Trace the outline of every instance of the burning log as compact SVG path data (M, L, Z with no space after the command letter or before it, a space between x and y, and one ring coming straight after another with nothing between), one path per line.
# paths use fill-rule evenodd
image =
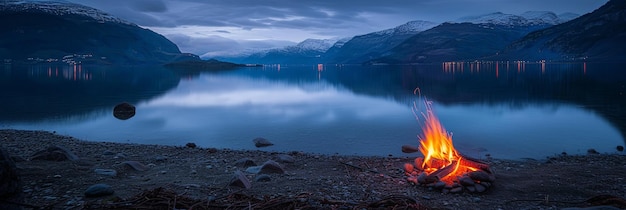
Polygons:
M432 173L428 175L427 176L425 180L427 182L424 184L432 183L436 182L440 180L454 172L458 167L458 161L452 161L454 162L444 167L439 169Z
M465 190L473 193L476 192L480 193L485 191L492 186L492 182L495 181L495 176L488 163L477 159L465 156L456 151L452 143L452 137L442 126L428 105L427 106L428 110L424 116L426 121L423 127L423 134L420 138L419 151L425 156L416 158L413 165L409 163L405 164L405 174L408 176L407 181L417 184L440 189L444 192L459 193ZM410 146L404 145L402 151L409 151Z

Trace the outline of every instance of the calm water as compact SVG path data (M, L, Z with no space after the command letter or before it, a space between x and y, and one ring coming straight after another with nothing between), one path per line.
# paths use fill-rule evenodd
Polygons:
M556 64L524 64L512 63L448 63L424 66L275 66L200 73L191 71L170 70L157 67L65 66L0 66L0 128L47 130L88 140L173 145L182 145L191 141L202 147L242 149L255 149L251 139L265 137L276 144L262 150L283 151L300 151L328 154L393 156L403 156L399 148L405 144L417 145L421 122L415 118L410 108L416 103L422 112L424 100L432 101L434 111L446 129L452 133L455 146L463 153L477 157L487 155L502 159L539 158L562 153L583 154L592 147L600 152L614 153L617 145L623 145L626 128L626 72L620 64L565 63ZM137 114L129 120L118 120L112 116L112 106L125 101L137 105ZM413 94L414 88L419 88L419 95Z

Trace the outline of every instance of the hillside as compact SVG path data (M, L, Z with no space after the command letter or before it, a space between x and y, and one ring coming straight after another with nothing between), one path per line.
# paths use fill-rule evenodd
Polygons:
M130 64L163 63L179 60L196 60L197 56L181 53L176 45L161 35L120 19L116 18L96 9L76 4L60 1L1 1L0 6L0 24L3 28L0 32L0 59L9 59L15 62L25 61L30 62L44 61L61 62L65 56L67 62L84 62Z
M533 32L511 44L498 55L492 58L504 60L511 59L540 60L580 60L611 61L618 60L623 61L626 57L626 23L626 1L618 0L611 0L606 4L592 12L573 20L556 26Z

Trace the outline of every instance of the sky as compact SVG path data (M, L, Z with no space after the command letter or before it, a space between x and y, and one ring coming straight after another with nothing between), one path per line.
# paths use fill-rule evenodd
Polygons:
M591 12L604 4L609 0L434 0L106 0L67 0L72 2L90 6L154 31L163 35L178 45L181 51L193 53L205 57L234 54L254 50L282 47L295 44L308 38L323 39L337 39L355 36L391 28L413 20L423 20L439 23L455 20L462 17L480 15L495 12L501 12L509 14L520 14L527 11L551 11L557 14L569 12L582 15Z

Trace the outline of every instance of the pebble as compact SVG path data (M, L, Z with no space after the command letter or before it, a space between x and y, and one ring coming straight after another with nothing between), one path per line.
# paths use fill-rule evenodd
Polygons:
M108 150L105 150L103 153L103 155L115 155L116 153L112 151Z
M167 157L162 155L158 155L154 157L155 161L160 162L166 161L167 159Z
M104 184L95 184L89 187L88 187L84 193L86 197L96 197L110 195L114 193L114 191L110 185Z
M464 186L473 186L475 184L473 179L469 177L465 176L464 176L459 179L459 183Z
M41 160L58 161L62 161L69 160L74 161L79 159L79 157L71 151L63 146L53 145L44 150L39 151L34 154L31 156L31 160Z
M598 152L594 149L588 149L587 152L589 154L601 154Z
M57 174L57 175L52 176L55 178L62 178L62 176Z
M125 161L120 164L123 164L130 167L135 170L140 171L146 171L150 168L149 167L139 162L135 161Z
M189 148L195 148L198 146L194 143L190 142L188 144L187 142L185 146Z
M422 184L426 183L426 177L427 177L426 173L420 173L417 178L418 183Z
M477 192L481 193L486 191L487 188L483 185L481 184L475 184L476 192Z
M117 159L125 159L128 157L123 153L118 153L112 158Z
M255 177L255 179L256 182L267 182L271 181L271 177L269 175L265 174L261 174Z
M253 141L255 145L257 148L261 147L265 147L275 145L268 140L264 138L260 137L257 138L253 139Z
M403 145L401 148L402 152L405 153L414 153L419 151L419 147L417 147L410 145Z
M490 175L486 172L482 171L472 171L474 172L469 172L467 175L473 180L479 181L482 182L488 181L492 181L492 179Z
M113 169L94 169L94 172L99 175L112 176L117 176L117 171Z
M243 167L247 167L254 166L258 165L251 159L249 158L242 158L238 160L235 163L236 166Z
M278 163L274 161L270 160L268 160L262 165L260 170L259 173L262 174L269 174L271 173L284 174L285 172L282 166Z
M461 187L458 187L454 188L450 189L450 191L448 192L453 193L458 193L462 192L463 188Z
M289 155L285 154L281 154L279 155L278 156L278 162L289 163L293 163L295 162L295 158Z
M237 170L234 173L233 177L230 182L229 186L235 186L247 189L251 188L251 184L249 180L241 171Z

